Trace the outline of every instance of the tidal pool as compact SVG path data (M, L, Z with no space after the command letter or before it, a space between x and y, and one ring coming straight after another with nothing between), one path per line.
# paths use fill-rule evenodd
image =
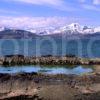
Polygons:
M35 65L37 66L33 65L31 66L19 66L5 67L0 66L0 73L4 73L11 74L25 72L26 73L30 73L35 72L45 74L74 74L78 75L86 73L93 72L93 68L91 66L89 67L75 66L76 67L66 66L67 67L63 66L43 66Z

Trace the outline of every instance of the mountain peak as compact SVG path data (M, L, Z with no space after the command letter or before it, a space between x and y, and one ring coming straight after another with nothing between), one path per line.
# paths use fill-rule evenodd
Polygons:
M69 25L67 26L71 26L76 27L81 25L78 23L72 23Z
M77 32L81 30L82 27L81 27L79 23L73 23L67 26L69 27L69 28L74 31L78 31Z

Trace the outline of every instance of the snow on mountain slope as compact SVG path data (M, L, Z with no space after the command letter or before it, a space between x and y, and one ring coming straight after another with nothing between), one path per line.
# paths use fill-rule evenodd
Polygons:
M72 23L72 24L64 26L65 27L62 27L59 29L53 32L56 33L61 33L74 34L92 34L96 32L100 31L100 27L98 28L93 29L95 28L91 28L87 26L81 26L80 24L76 23Z
M5 27L0 27L0 31L6 30L5 29Z
M82 27L77 23L71 23L73 24L62 26L64 27L61 27L57 30L53 32L55 33L65 33L69 32L69 34L77 33L82 32Z
M94 29L88 28L90 29L83 30L83 32L81 33L86 34L93 34L94 33Z
M86 26L82 26L78 23L71 23L73 24L63 26L61 27L47 27L33 28L25 28L20 30L23 30L28 31L35 34L40 35L45 35L60 34L64 34L62 33L67 34L93 34L97 32L100 32L100 27L93 28ZM4 27L0 27L0 31L6 30L6 28ZM13 28L12 26L12 28L10 27L11 30L17 30L17 28Z
M86 26L82 26L78 23L71 23L73 24L63 26L63 27L56 28L54 27L41 28L33 29L35 28L26 30L29 31L33 33L35 33L39 35L44 35L57 34L64 34L62 33L71 34L93 34L97 32L100 32L100 27L93 28Z
M28 31L34 33L38 35L46 35L53 34L54 30L55 32L55 27L45 27L47 28L41 27L43 28L35 28L31 29L33 28L29 29L25 29Z
M100 32L100 27L96 27L95 29L94 27L94 32Z
M68 28L73 32L80 32L82 30L82 26L81 26L77 23L73 23L69 25L68 24Z
M83 29L82 33L85 34L93 34L94 32L94 28L90 28L86 26L84 26Z

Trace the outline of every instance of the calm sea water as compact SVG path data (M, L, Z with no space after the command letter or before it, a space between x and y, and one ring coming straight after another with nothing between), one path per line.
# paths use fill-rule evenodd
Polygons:
M50 67L46 66L18 66L6 67L2 67L1 65L0 69L0 73L9 73L7 74L19 73L24 72L29 73L36 72L44 74L74 74L78 75L86 73L91 72L93 71L92 67L88 67L76 66L73 67L69 66L71 67L65 66L67 67L61 66L48 66Z
M100 40L98 39L73 39L69 40L71 39L54 38L50 38L46 37L48 38L36 39L7 39L9 40L5 39L0 39L0 56L16 54L20 54L28 56L32 56L49 55L68 55L70 54L75 55L81 57L100 57Z
M55 37L56 38L47 37L46 38L42 38L26 39L0 39L0 56L10 55L19 54L27 56L33 56L50 55L56 55L60 56L67 55L75 55L81 57L100 57L100 40L96 38L88 39L79 39L75 38L73 39L65 38L59 37L61 38ZM33 66L21 66L3 67L1 65L0 69L0 73L14 73L25 72L29 73L33 72L37 72L51 74L77 74L77 75L89 72L91 72L94 70L90 67L86 68L81 66L71 67L58 66L54 67L53 66L49 67Z

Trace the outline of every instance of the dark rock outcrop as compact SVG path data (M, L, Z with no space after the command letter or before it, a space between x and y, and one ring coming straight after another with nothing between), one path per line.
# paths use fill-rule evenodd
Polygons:
M73 55L69 55L68 57L68 55L60 57L61 56L53 56L51 55L39 57L33 57L35 56L31 57L26 57L22 55L8 55L4 57L0 57L0 65L8 66L15 65L29 65L34 64L34 65L38 64L45 65L68 65L66 64L75 65L100 65L100 59L96 60L98 59L94 59L80 58L76 57Z

